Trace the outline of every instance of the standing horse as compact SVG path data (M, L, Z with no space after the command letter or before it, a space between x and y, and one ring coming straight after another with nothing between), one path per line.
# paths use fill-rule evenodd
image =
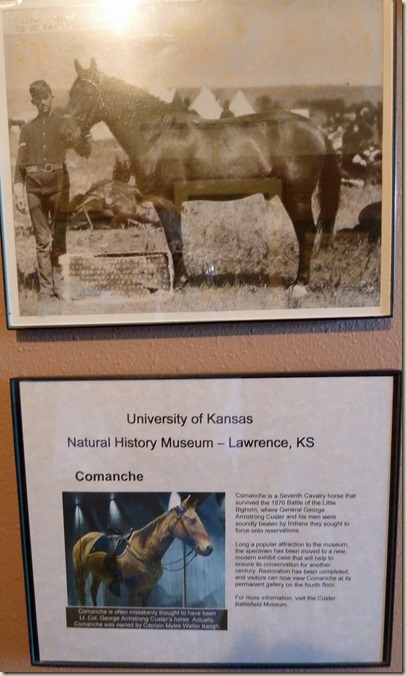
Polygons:
M114 558L114 571L110 563L107 567L105 561L106 552L98 551L94 545L104 534L100 532L90 532L79 539L73 547L73 563L80 604L86 606L85 588L88 575L92 574L91 591L92 605L97 606L97 592L102 581L112 582L120 580L129 588L129 606L146 606L152 589L162 575L164 568L160 561L174 540L179 539L187 545L198 555L209 556L214 551L209 537L195 510L196 502L192 502L189 495L179 506L174 507L139 530L131 532L124 551Z
M103 120L127 154L134 168L137 185L141 193L157 195L173 202L176 182L197 180L238 181L245 179L279 178L282 185L282 202L293 224L299 244L299 257L297 274L294 285L300 285L302 292L309 281L311 256L316 232L332 233L339 204L341 178L337 158L329 141L320 129L307 118L281 110L210 121L200 119L198 115L161 101L143 90L101 73L93 58L89 68L85 69L75 60L77 77L72 86L66 114L68 124L67 139L70 143ZM178 280L184 272L182 254L182 237L178 213L176 225L171 221L172 232L167 239L173 255ZM315 226L311 201L318 185L319 218Z

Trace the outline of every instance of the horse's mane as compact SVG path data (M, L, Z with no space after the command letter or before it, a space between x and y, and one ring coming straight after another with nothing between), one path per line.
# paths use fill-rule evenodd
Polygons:
M139 545L143 547L147 545L148 541L151 537L152 533L159 532L162 523L164 519L166 519L172 510L170 510L162 514L152 521L140 529L133 532L133 537L137 537Z
M138 104L142 106L143 111L148 110L148 121L142 125L144 139L153 142L155 136L166 132L172 128L178 126L186 129L190 125L192 121L200 119L198 114L183 107L182 104L176 101L168 102L163 101L156 96L150 93L145 89L126 82L116 77L105 74L99 71L99 81L98 85L101 92L108 88L109 95L115 100L120 96L120 103L121 113L126 109L133 114Z
M116 77L105 74L99 71L99 81L98 86L101 92L108 90L109 94L115 101L120 100L120 105L121 111L127 111L131 113L141 105L143 112L148 111L148 115L156 116L160 118L176 113L181 113L182 109L178 103L174 102L167 102L163 101L156 96L150 93L145 89L126 82Z
M188 132L193 129L196 121L200 119L198 115L185 110L181 110L177 107L173 107L162 111L162 114L155 112L148 122L143 123L140 127L140 131L144 140L147 144L152 145L162 138L167 139L171 139L175 130L180 130L182 134L186 136Z

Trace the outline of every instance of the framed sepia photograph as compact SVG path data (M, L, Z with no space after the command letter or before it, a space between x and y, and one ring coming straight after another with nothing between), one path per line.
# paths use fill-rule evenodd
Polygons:
M260 671L275 669L377 667L391 665L400 450L401 375L397 372L152 378L13 379L11 385L31 658L34 666L125 667L143 670L172 669Z
M8 324L10 328L54 326L375 317L392 316L395 118L394 114L395 0L139 0L135 2L10 0L0 6L0 151L2 243Z

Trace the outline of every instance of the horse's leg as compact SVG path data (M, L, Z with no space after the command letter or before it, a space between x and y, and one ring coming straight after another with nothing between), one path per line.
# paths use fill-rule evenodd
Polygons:
M181 214L174 209L170 209L158 206L155 206L156 210L160 219L167 240L168 246L171 252L174 266L174 286L181 287L187 282L187 274L183 256L183 240L181 226Z
M86 593L85 589L86 585L87 575L82 569L80 572L75 573L76 583L80 604L85 607L86 604Z
M93 572L92 577L92 581L90 590L93 606L97 606L97 595L100 584L102 579L98 578Z
M139 586L133 583L128 583L128 600L129 606L134 607L139 607L144 604L142 604L142 598Z
M152 587L150 587L146 589L141 593L141 603L142 607L148 607L149 599L150 596L152 591Z
M72 555L72 559L76 584L76 586L80 604L83 606L86 604L86 592L85 590L88 571L83 561L82 553L80 545L76 544L73 550Z
M316 232L313 216L311 202L311 193L296 191L294 186L287 185L283 192L282 202L293 224L297 238L299 247L299 255L297 275L293 285L293 290L296 296L303 295L310 278L310 264Z
M325 139L326 151L321 168L318 188L319 216L317 226L317 231L321 233L321 246L325 249L332 240L335 221L340 201L341 177L340 169L336 155L328 139Z

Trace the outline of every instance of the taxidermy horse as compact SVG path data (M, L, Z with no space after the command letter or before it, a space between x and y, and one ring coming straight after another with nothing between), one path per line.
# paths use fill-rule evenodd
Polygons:
M176 183L181 181L204 180L240 181L244 179L278 178L281 182L282 188L281 200L293 224L299 244L299 258L295 286L300 285L303 291L309 280L311 259L316 231L327 236L332 233L339 204L341 178L337 158L329 141L322 131L307 118L282 110L218 120L203 120L195 113L182 109L173 103L165 103L143 90L100 72L93 58L89 68L85 69L75 60L77 77L71 88L66 114L68 126L66 140L71 143L103 120L127 154L134 168L137 186L143 194L157 195L173 202ZM179 213L175 236L167 239L173 255L178 280L184 272L182 256L182 239ZM317 226L314 221L311 201L317 185L319 212ZM160 214L164 226L164 217Z
M102 581L118 584L122 581L129 589L129 606L146 606L152 589L163 574L164 567L160 561L174 540L179 539L192 549L196 555L208 556L214 551L210 539L196 511L196 501L192 501L189 496L179 505L166 512L139 530L132 531L127 539L124 550L106 564L106 550L102 551L97 545L99 539L108 537L103 532L90 532L79 539L73 547L73 563L80 604L86 606L85 588L88 575L92 575L90 592L93 605L97 606L97 592Z

